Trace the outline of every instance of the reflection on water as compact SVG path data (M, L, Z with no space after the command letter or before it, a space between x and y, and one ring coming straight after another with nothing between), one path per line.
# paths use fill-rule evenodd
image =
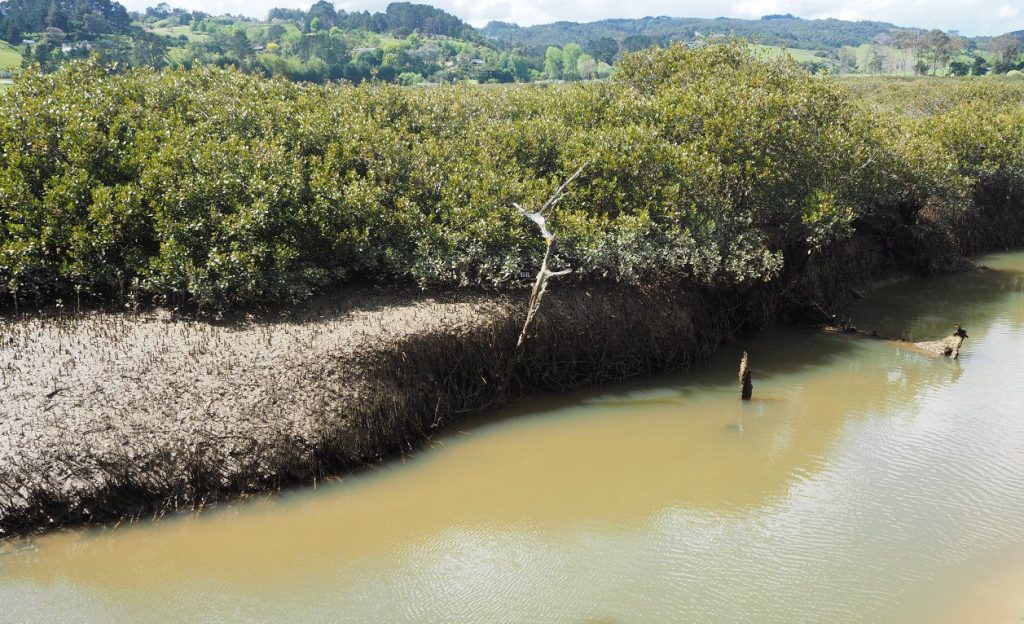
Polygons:
M880 342L788 329L726 348L704 373L598 394L526 401L498 419L453 433L413 459L339 484L193 517L105 532L66 533L8 546L0 561L0 621L60 621L641 622L859 622L1020 621L1024 610L1024 483L1024 375L1017 366L1024 349L1024 252L986 258L993 272L902 283L881 289L852 312L860 327L924 340L943 336L959 321L971 334L959 362L927 359ZM737 399L735 369L744 348L752 355L756 399L746 404Z

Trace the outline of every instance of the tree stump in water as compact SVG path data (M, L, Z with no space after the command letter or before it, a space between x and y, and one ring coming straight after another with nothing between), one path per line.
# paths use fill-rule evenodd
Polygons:
M750 400L752 397L752 388L751 373L749 367L749 360L747 352L744 351L740 362L739 375L741 395L741 400Z

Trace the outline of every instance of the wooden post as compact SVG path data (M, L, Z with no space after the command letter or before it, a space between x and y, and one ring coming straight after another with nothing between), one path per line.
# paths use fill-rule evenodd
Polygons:
M750 400L752 396L752 390L751 373L749 367L749 360L747 352L744 351L740 362L739 375L741 395L741 400Z

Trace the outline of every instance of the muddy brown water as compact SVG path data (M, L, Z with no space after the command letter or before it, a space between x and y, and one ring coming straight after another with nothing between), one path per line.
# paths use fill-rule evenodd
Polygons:
M1024 611L1024 258L1023 252L986 257L987 273L907 281L881 288L852 312L860 327L920 340L942 337L959 321L971 334L959 361L926 358L878 341L783 329L725 348L706 371L606 391L527 401L493 419L463 427L412 458L337 483L191 516L115 529L66 532L0 546L0 622L552 622L607 623L686 622L1022 622ZM735 367L743 350L751 353L755 400L739 402Z

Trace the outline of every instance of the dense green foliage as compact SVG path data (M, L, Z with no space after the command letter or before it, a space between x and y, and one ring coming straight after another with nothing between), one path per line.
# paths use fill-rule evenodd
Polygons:
M408 85L427 81L438 83L465 81L508 83L529 81L542 77L540 60L531 60L511 50L499 50L458 18L428 5L392 2L384 13L345 12L322 0L306 11L298 9L273 9L267 21L235 16L212 16L163 4L147 9L144 14L132 14L133 24L124 34L66 33L53 27L33 36L35 40L22 46L27 64L35 63L45 71L53 71L64 63L98 54L105 63L123 68L208 65L235 67L251 73L317 83L344 80L356 83L371 79ZM583 64L585 76L597 77L598 63ZM4 0L11 3L30 0Z
M124 6L111 0L4 0L0 5L0 38L11 43L20 43L25 33L40 33L49 28L57 29L62 33L76 39L105 34L127 32L130 27L130 17Z
M759 20L724 18L711 19L695 18L651 17L636 19L611 19L588 23L562 22L526 27L500 22L492 22L480 30L483 34L501 41L533 48L560 47L572 42L585 43L606 38L619 42L625 42L626 49L638 50L655 44L666 45L678 41L692 41L699 35L720 35L757 40L763 44L805 49L822 49L856 46L872 41L877 35L899 29L892 24L867 21L847 21L835 19L808 20L787 16L767 16Z
M470 39L478 38L473 28L457 17L429 5L404 2L394 2L388 5L384 13L357 12L349 13L343 10L336 10L334 5L324 0L318 0L307 12L300 9L272 9L268 15L268 21L292 22L304 25L302 31L319 30L328 30L335 27L345 30L361 30L383 34L388 33L401 37L417 32L421 34ZM318 20L314 28L313 20Z
M740 44L692 49L680 46L628 56L613 82L500 89L463 85L414 90L379 84L320 87L259 78L232 69L140 70L114 75L96 62L75 63L48 75L29 71L0 100L0 283L8 297L51 299L84 292L100 297L129 295L218 307L254 302L295 300L353 280L432 287L506 287L520 284L536 270L544 243L512 204L537 205L575 168L586 167L553 216L558 268L572 267L574 279L639 284L742 284L774 279L851 236L904 234L907 247L935 238L972 210L978 189L1020 188L1024 179L1024 87L1002 86L998 97L986 97L989 82L967 85L979 95L921 117L860 102L840 83L814 78L789 61L760 59Z
M326 31L317 22L305 33L295 24L258 25L206 17L192 26L197 38L184 44L169 55L174 64L188 67L199 64L236 67L252 73L318 83L334 80L345 80L355 83L372 79L413 85L426 80L443 83L469 79L481 82L527 82L536 74L526 58L468 41L414 33L399 39L362 30L346 30L335 26Z
M969 78L952 81L928 78L921 79L885 77L868 78L843 78L838 80L858 101L883 114L892 113L926 119L960 109L964 109L978 102L987 103L994 111L1006 108L1024 107L1024 81L1010 77Z
M486 83L528 82L540 79L566 80L570 81L609 77L614 49L605 63L584 52L575 44L567 45L557 71L550 71L541 56L532 58L511 49L501 49L456 17L424 4L391 3L383 13L336 11L332 5L321 0L306 11L298 9L273 9L266 22L230 17L209 17L167 7L149 10L142 20L150 32L170 35L172 44L166 58L170 64L190 67L197 64L238 67L248 72L318 83L342 79L355 83L371 79L408 85L426 82L437 84L467 81Z
M105 63L123 68L207 65L232 66L251 73L319 83L335 80L358 82L370 79L412 84L428 80L439 83L469 80L480 82L525 82L541 77L540 64L509 50L498 50L460 19L431 6L404 2L390 4L384 13L345 12L322 0L306 11L295 9L273 9L266 21L230 16L213 17L202 12L173 8L164 3L130 15L120 4L107 0L77 3L36 0L0 0L0 39L4 39L4 26L12 30L7 36L13 43L22 43L16 51L0 40L0 77L8 77L13 66L35 64L45 71L54 71L64 63L98 54Z

